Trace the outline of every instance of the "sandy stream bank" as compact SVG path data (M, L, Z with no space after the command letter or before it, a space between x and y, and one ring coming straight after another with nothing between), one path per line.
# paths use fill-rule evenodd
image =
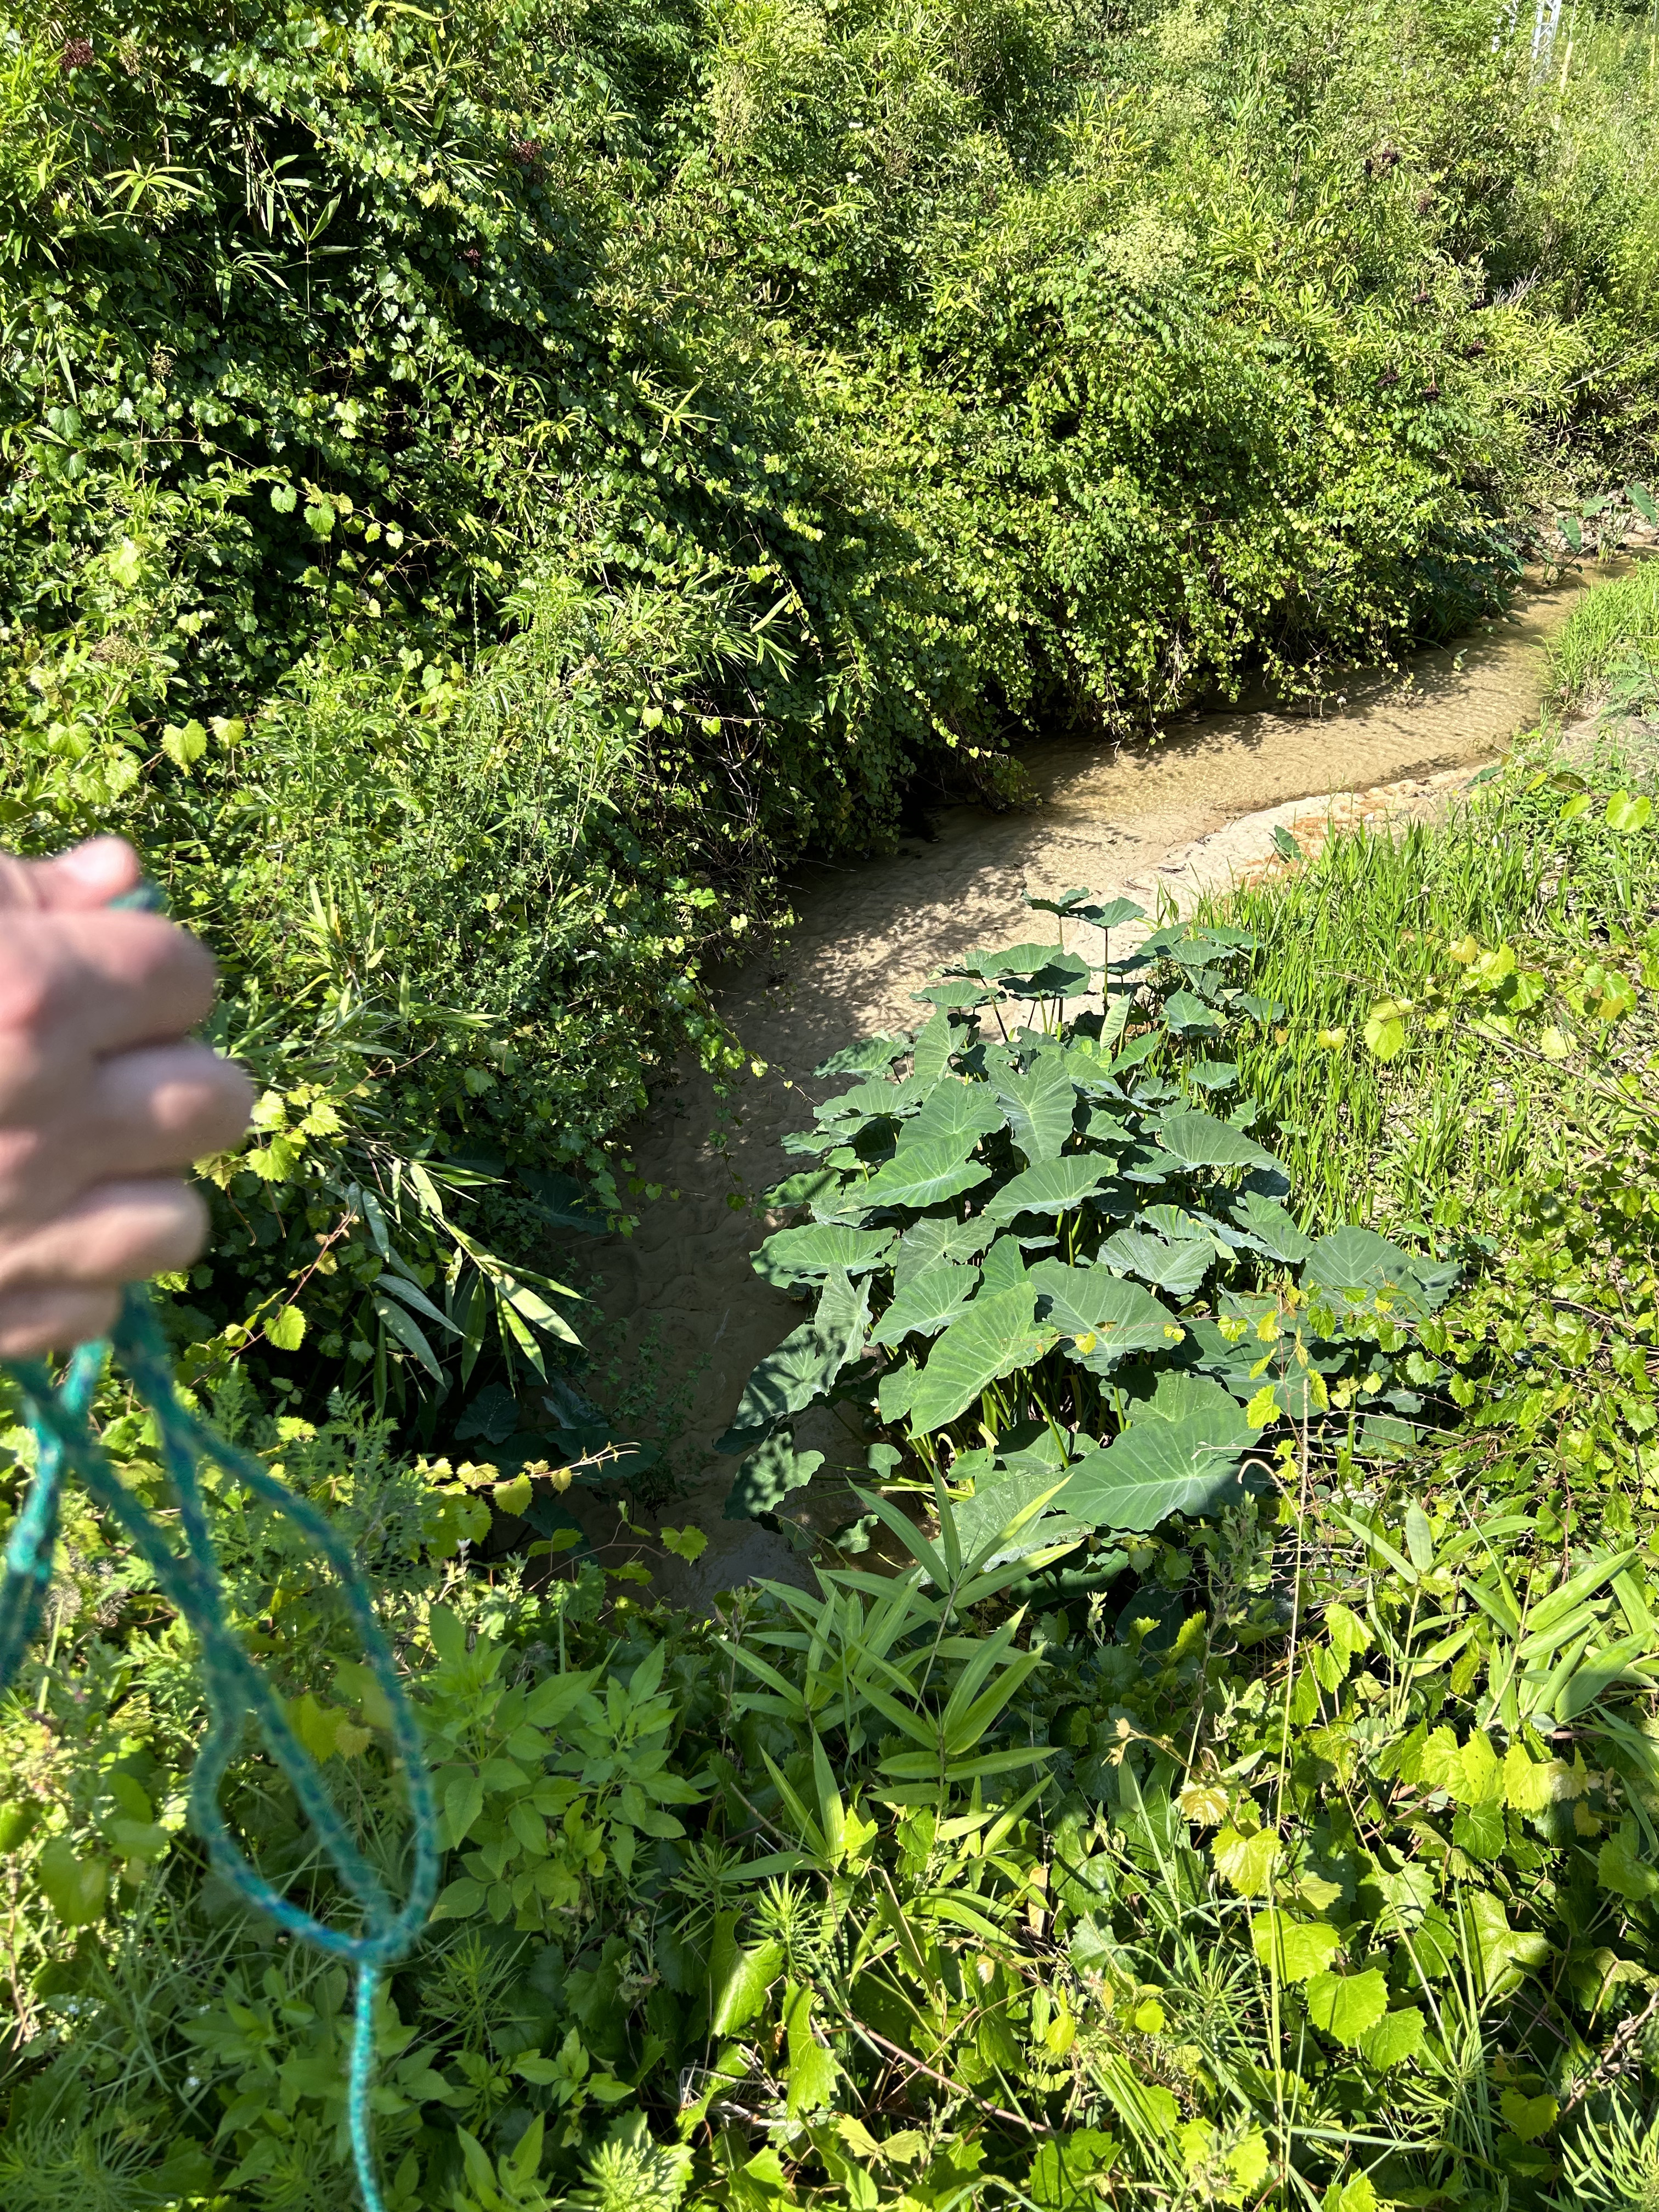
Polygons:
M1547 678L1545 647L1588 580L1571 574L1458 644L1418 656L1406 677L1356 680L1343 708L1318 718L1274 712L1230 712L1189 719L1147 747L1054 738L1022 755L1037 804L1001 815L964 804L941 811L931 842L909 837L890 858L801 869L793 889L798 921L786 946L731 975L719 994L721 1010L767 1074L740 1087L724 1160L711 1138L717 1103L701 1074L668 1086L635 1130L631 1153L641 1176L679 1194L647 1207L637 1233L594 1248L599 1304L631 1359L644 1341L661 1389L694 1371L690 1418L674 1458L690 1488L663 1508L662 1520L708 1531L709 1546L694 1567L671 1557L654 1563L659 1594L701 1607L755 1574L808 1583L810 1572L782 1538L753 1523L724 1521L724 1498L737 1463L711 1453L754 1364L800 1321L800 1309L754 1275L748 1255L769 1231L765 1218L726 1202L736 1186L752 1197L788 1170L778 1142L845 1081L812 1078L812 1067L842 1045L877 1031L915 1029L923 1012L908 996L943 963L972 947L1048 934L1051 918L1031 915L1022 898L1080 885L1155 908L1161 888L1180 906L1273 862L1274 827L1286 824L1306 848L1337 822L1431 812L1539 716ZM568 1496L596 1543L615 1538L614 1510L594 1492ZM852 1468L863 1458L853 1437L801 1430L798 1441Z

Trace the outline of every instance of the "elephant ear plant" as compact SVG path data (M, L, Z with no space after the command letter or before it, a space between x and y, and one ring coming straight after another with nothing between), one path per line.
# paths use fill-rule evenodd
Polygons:
M803 1533L835 1528L869 1499L796 1441L796 1423L811 1407L831 1406L885 1488L948 1486L957 1498L1010 1484L1055 1492L1048 1516L1086 1531L1148 1532L1170 1515L1206 1516L1242 1486L1267 1487L1295 1431L1345 1425L1347 1441L1373 1449L1407 1441L1438 1370L1415 1331L1450 1289L1454 1273L1352 1225L1312 1240L1289 1212L1290 1178L1252 1133L1260 1111L1241 1091L1228 1042L1278 1021L1283 1010L1229 980L1251 940L1238 930L1177 924L1151 930L1127 955L1112 958L1111 932L1146 917L1126 901L1104 905L1081 891L1036 905L1099 934L1098 962L1059 942L971 952L915 995L931 1012L915 1036L881 1036L835 1054L817 1073L854 1078L785 1149L817 1159L768 1194L797 1216L755 1255L759 1273L813 1305L811 1316L755 1368L719 1449L741 1459L726 1506L730 1517L774 1516ZM841 1536L857 1549L872 1524L867 1518Z

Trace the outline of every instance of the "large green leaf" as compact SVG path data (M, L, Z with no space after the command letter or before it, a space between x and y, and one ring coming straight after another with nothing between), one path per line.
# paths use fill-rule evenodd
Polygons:
M1244 1425L1237 1399L1221 1383L1204 1375L1165 1367L1152 1370L1152 1388L1148 1395L1129 1395L1124 1417L1129 1426L1151 1419L1176 1422L1200 1415L1211 1422L1218 1435L1251 1437L1255 1434Z
M1114 1177L1114 1162L1097 1154L1073 1154L1047 1160L1020 1173L999 1189L985 1208L985 1218L1003 1224L1026 1212L1053 1217L1071 1210Z
M815 1451L796 1452L791 1431L782 1427L767 1437L744 1462L733 1480L724 1509L724 1518L736 1522L753 1518L765 1512L774 1511L791 1492L806 1486L823 1462L823 1454Z
M1173 1243L1137 1229L1119 1231L1103 1243L1099 1255L1101 1264L1121 1269L1177 1297L1189 1297L1200 1287L1214 1260L1210 1245L1186 1238Z
M946 1070L957 1041L947 1009L937 1008L915 1038L912 1072L920 1082L935 1083Z
M900 1147L901 1153L913 1146L945 1139L963 1140L963 1155L980 1139L1003 1127L1006 1115L993 1090L985 1083L969 1082L948 1075L939 1079L915 1117L903 1128Z
M1000 1073L994 1087L1006 1109L1007 1123L1017 1146L1030 1167L1058 1158L1073 1131L1076 1097L1064 1054L1057 1051L1042 1054L1026 1074Z
M910 1046L911 1039L902 1033L890 1035L880 1034L837 1051L815 1067L813 1075L821 1078L839 1074L872 1074L890 1066Z
M860 1231L838 1223L816 1223L777 1232L767 1239L752 1258L755 1271L769 1282L781 1286L826 1279L837 1271L851 1277L868 1273L882 1262L896 1240L892 1230Z
M1298 1228L1282 1204L1254 1190L1245 1192L1232 1208L1234 1218L1259 1249L1268 1257L1295 1264L1305 1260L1314 1249L1314 1242Z
M1165 1113L1158 1127L1159 1141L1187 1168L1276 1166L1272 1156L1243 1133L1217 1117L1195 1109Z
M1379 1293L1404 1310L1431 1310L1442 1303L1457 1280L1458 1268L1408 1254L1374 1231L1348 1224L1328 1233L1315 1244L1304 1268L1301 1281L1337 1292L1374 1298Z
M1108 1448L1080 1462L1073 1470L1065 1496L1066 1511L1079 1519L1115 1530L1142 1532L1152 1529L1173 1512L1201 1516L1237 1492L1240 1455L1254 1438L1234 1405L1235 1423L1227 1425L1206 1411L1176 1420L1149 1419L1133 1424Z
M913 1075L896 1084L878 1078L860 1085L816 1109L815 1119L821 1127L833 1127L839 1134L852 1134L872 1120L902 1116L915 1111L927 1096L928 1085Z
M1388 1984L1382 1971L1372 1967L1361 1973L1348 1975L1323 1972L1312 1976L1304 1986L1309 2017L1318 2029L1353 2047L1385 2016L1388 2002Z
M750 1374L729 1427L714 1446L721 1453L746 1453L831 1386L844 1366L861 1352L866 1340L869 1287L867 1280L854 1287L844 1274L830 1279L812 1320L793 1331Z
M1051 1335L1034 1323L1035 1292L1029 1279L1017 1286L979 1297L937 1341L921 1375L908 1409L912 1428L924 1433L940 1428L963 1413L988 1384L1037 1359Z
M1163 1002L1159 1011L1165 1027L1175 1036L1184 1038L1212 1036L1224 1027L1224 1018L1189 990L1177 989Z
M915 1274L943 1260L960 1261L975 1258L984 1250L994 1234L991 1224L977 1218L963 1222L949 1216L925 1216L906 1231L889 1263L893 1267L895 1288L899 1290Z
M862 1187L850 1186L842 1203L866 1212L883 1206L923 1209L964 1194L988 1181L991 1171L985 1165L964 1156L975 1139L966 1133L927 1143L905 1146Z
M1143 1351L1165 1352L1183 1333L1170 1310L1146 1291L1102 1268L1075 1268L1057 1259L1048 1259L1031 1268L1027 1279L1046 1304L1046 1318L1057 1330L1078 1341L1068 1348L1068 1356L1085 1357L1097 1371L1103 1371L1117 1360Z
M908 1333L934 1336L963 1312L979 1281L978 1268L942 1261L926 1268L908 1279L872 1333L871 1341L884 1346L896 1346Z

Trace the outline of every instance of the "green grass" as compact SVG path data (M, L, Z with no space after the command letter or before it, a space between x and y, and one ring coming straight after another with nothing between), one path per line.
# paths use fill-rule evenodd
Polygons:
M1564 707L1579 703L1616 680L1637 661L1659 666L1659 557L1644 559L1627 574L1587 593L1574 610L1550 652L1553 696Z

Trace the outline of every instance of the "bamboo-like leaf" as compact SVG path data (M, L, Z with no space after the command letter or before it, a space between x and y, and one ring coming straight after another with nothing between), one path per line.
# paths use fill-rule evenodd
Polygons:
M388 1332L416 1356L435 1380L442 1382L441 1369L426 1337L411 1315L392 1299L377 1291L372 1293L372 1303L376 1314Z

